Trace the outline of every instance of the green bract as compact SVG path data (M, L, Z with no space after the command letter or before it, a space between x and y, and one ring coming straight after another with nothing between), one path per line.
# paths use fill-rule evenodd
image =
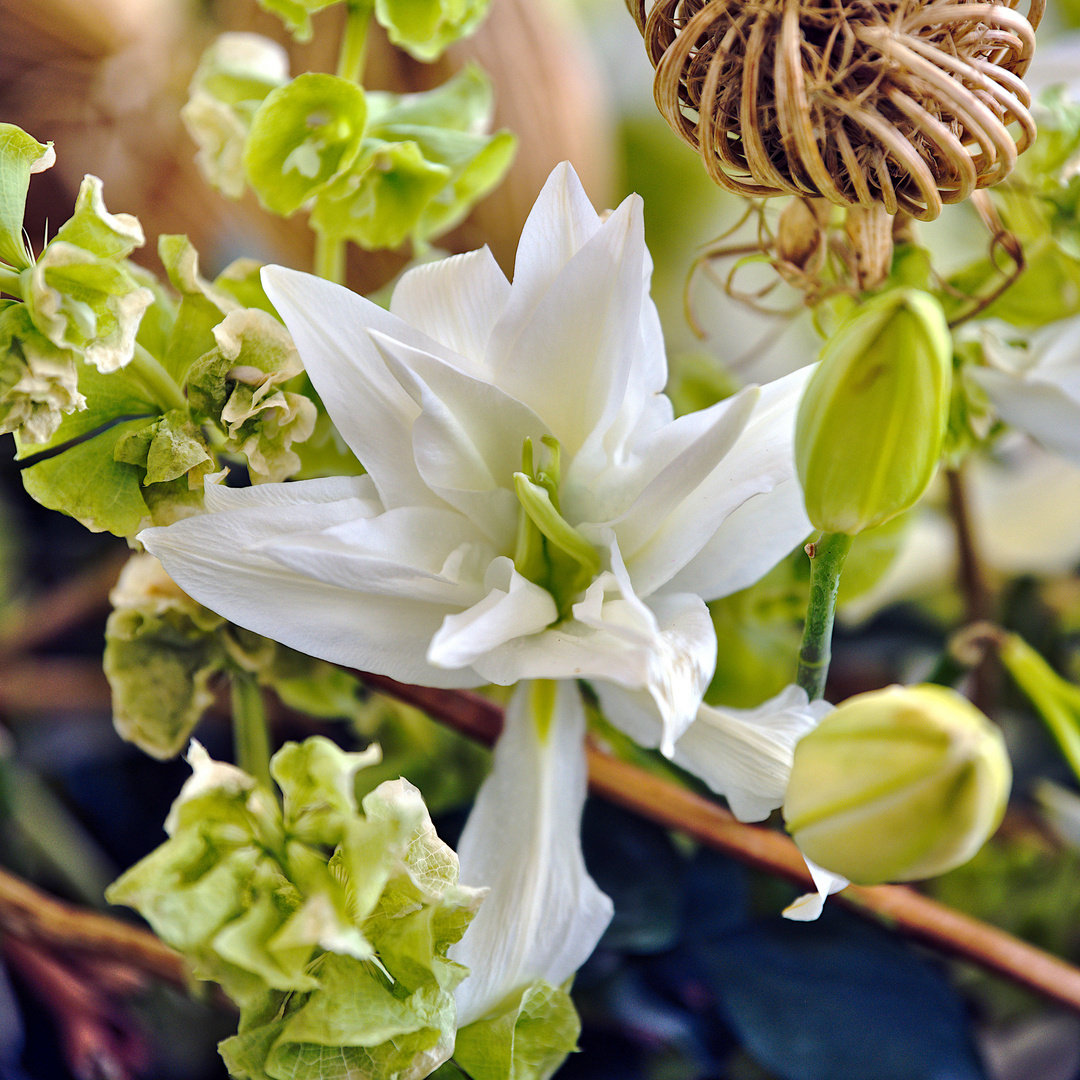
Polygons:
M300 459L290 448L294 441L303 442L313 432L317 413L314 403L301 394L281 389L284 384L302 372L302 365L287 331L274 317L261 309L238 309L230 313L213 331L218 347L201 357L192 367L187 384L192 407L219 422L228 433L224 450L245 454L254 482L283 480L299 469Z
M358 157L367 116L363 90L346 79L320 73L304 73L289 83L271 91L255 113L244 151L244 165L247 177L264 206L281 215L289 215L353 165Z
M56 347L38 331L24 305L11 302L0 308L0 433L18 432L23 443L32 444L45 442L54 434L64 415L86 408L85 398L77 389L79 360L74 352Z
M1012 771L1001 734L975 706L950 689L926 685L908 688L897 686L858 695L844 702L797 744L784 809L786 826L806 856L827 869L862 883L917 879L940 874L970 859L1001 822L1009 792Z
M563 989L538 981L525 988L503 1011L470 1024L459 1031L453 1058L473 1080L548 1080L575 1048L580 1031L580 1021L569 994Z
M78 386L89 407L65 416L44 445L32 444L17 433L18 459L27 459L45 449L55 453L23 467L21 474L26 491L42 505L73 516L92 531L108 531L121 536L132 535L153 518L142 484L144 471L136 465L116 460L114 448L126 436L160 419L161 409L144 387L123 370L104 375L88 364L78 364Z
M421 61L432 62L453 42L472 33L485 17L490 0L375 0L375 11L377 20L387 30L390 40Z
M358 162L317 197L312 216L313 227L333 239L349 239L367 248L394 247L410 237L419 248L460 222L472 206L501 180L512 159L517 140L508 132L485 135L492 121L493 103L490 79L472 64L442 86L423 94L399 95L376 93L368 94L368 126Z
M0 123L0 260L20 271L29 267L33 260L26 246L23 233L23 222L30 175L51 167L56 161L52 143L42 144L14 125Z
M204 53L191 81L188 101L181 111L182 121L199 147L196 160L207 181L230 197L238 198L243 194L245 179L242 158L245 143L255 112L271 90L286 83L289 75L287 54L278 43L258 35L246 33L227 33L221 35Z
M103 259L125 259L135 248L144 246L145 236L142 227L137 218L129 214L110 214L104 205L102 180L87 173L80 187L72 217L59 228L54 240L69 243Z
M899 289L877 297L860 306L832 335L806 388L797 417L795 447L798 472L812 524L827 532L852 535L882 523L917 502L930 483L941 455L948 422L952 371L952 340L939 302L928 294L912 289Z
M32 269L24 272L24 296L35 325L58 348L77 350L102 372L112 372L130 362L135 346L136 334L143 314L155 299L152 291L140 285L122 262L99 256L58 238L50 243Z
M208 686L211 677L223 667L226 657L215 632L225 620L193 601L174 584L154 557L140 553L129 560L110 596L114 609L107 620L104 669L112 690L114 724L120 736L160 760L173 757L187 744L190 733L214 697Z
M361 814L353 793L355 772L378 759L377 749L351 755L317 736L301 744L287 744L272 758L271 771L282 792L283 807L238 768L212 761L196 743L189 757L194 771L166 820L167 842L120 878L108 891L110 901L136 907L163 938L195 962L197 975L219 981L241 1007L239 1032L220 1046L232 1076L266 1080L324 1080L333 1075L377 1078L426 1076L451 1055L455 1028L454 988L468 972L445 957L448 948L464 934L483 893L457 885L457 858L436 836L419 793L405 781L385 782L363 799Z

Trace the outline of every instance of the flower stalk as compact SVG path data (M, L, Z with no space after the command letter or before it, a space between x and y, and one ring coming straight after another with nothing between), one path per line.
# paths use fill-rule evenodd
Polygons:
M796 684L804 689L812 702L823 697L831 655L831 642L840 574L854 537L839 533L827 533L816 542L806 546L811 562L811 580L810 597L802 642L799 653Z
M187 401L181 389L157 359L142 344L136 343L133 357L127 368L128 372L136 377L159 405L166 410L174 409L187 410Z
M270 774L270 748L266 712L261 690L254 676L246 672L237 671L232 675L230 683L235 757L237 765L268 791L275 791Z

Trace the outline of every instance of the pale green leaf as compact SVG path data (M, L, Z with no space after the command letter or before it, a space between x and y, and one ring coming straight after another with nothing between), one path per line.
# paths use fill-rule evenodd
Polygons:
M346 79L322 73L305 73L269 94L255 113L244 151L244 165L248 179L265 208L282 215L291 214L333 180L351 167L359 155L366 119L366 108L363 90Z
M525 988L503 1011L470 1024L458 1032L453 1059L474 1080L548 1080L575 1048L580 1031L580 1020L567 991L538 981Z
M448 45L474 32L485 16L490 0L375 0L376 18L386 30L391 41L421 61L430 62L438 58Z
M56 161L52 143L44 144L38 142L17 126L0 123L0 260L20 271L32 265L32 257L23 239L23 222L30 175L50 167Z
M98 177L88 174L84 178L79 191L72 217L60 227L54 239L70 243L103 259L125 259L135 248L144 246L145 236L138 219L129 214L110 214L105 207L102 182Z

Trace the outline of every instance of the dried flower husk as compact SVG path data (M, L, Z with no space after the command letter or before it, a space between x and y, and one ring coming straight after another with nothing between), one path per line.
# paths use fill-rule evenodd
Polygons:
M1009 3L952 0L627 0L656 71L654 90L658 107L675 132L698 151L711 177L725 189L753 198L778 195L821 196L840 206L884 207L890 215L902 211L921 220L933 220L943 207L1003 179L1035 136L1030 93L1021 79L1034 52L1034 29L1041 17L1045 0L1030 0L1027 17Z

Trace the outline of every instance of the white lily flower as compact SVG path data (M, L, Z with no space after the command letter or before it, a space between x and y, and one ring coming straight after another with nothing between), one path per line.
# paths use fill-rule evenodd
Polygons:
M705 602L754 582L810 531L793 465L793 417L807 372L746 390L702 412L675 419L664 389L667 365L656 310L647 293L650 274L639 199L631 196L604 221L595 213L570 166L554 171L524 227L511 285L487 249L414 268L397 285L389 312L339 286L276 266L263 270L265 290L288 326L314 386L368 475L234 489L208 487L205 514L139 534L185 592L237 624L327 660L418 684L446 687L584 678L643 694L657 717L653 741L669 753L696 716L715 665L716 638ZM556 907L550 889L566 887L581 933L544 915L517 961L492 961L507 979L543 971L560 980L589 953L606 921L582 866L556 872L577 848L578 795L581 743L576 687L559 687L551 735L521 733L522 689L477 811L477 822L521 821L535 831L486 858L480 823L469 828L461 861L462 880L494 887L484 908L504 912L477 923L513 934L505 918ZM486 944L464 999L471 1011L508 995L515 985L493 986L482 972L492 953ZM528 789L536 821L521 819L515 800Z

